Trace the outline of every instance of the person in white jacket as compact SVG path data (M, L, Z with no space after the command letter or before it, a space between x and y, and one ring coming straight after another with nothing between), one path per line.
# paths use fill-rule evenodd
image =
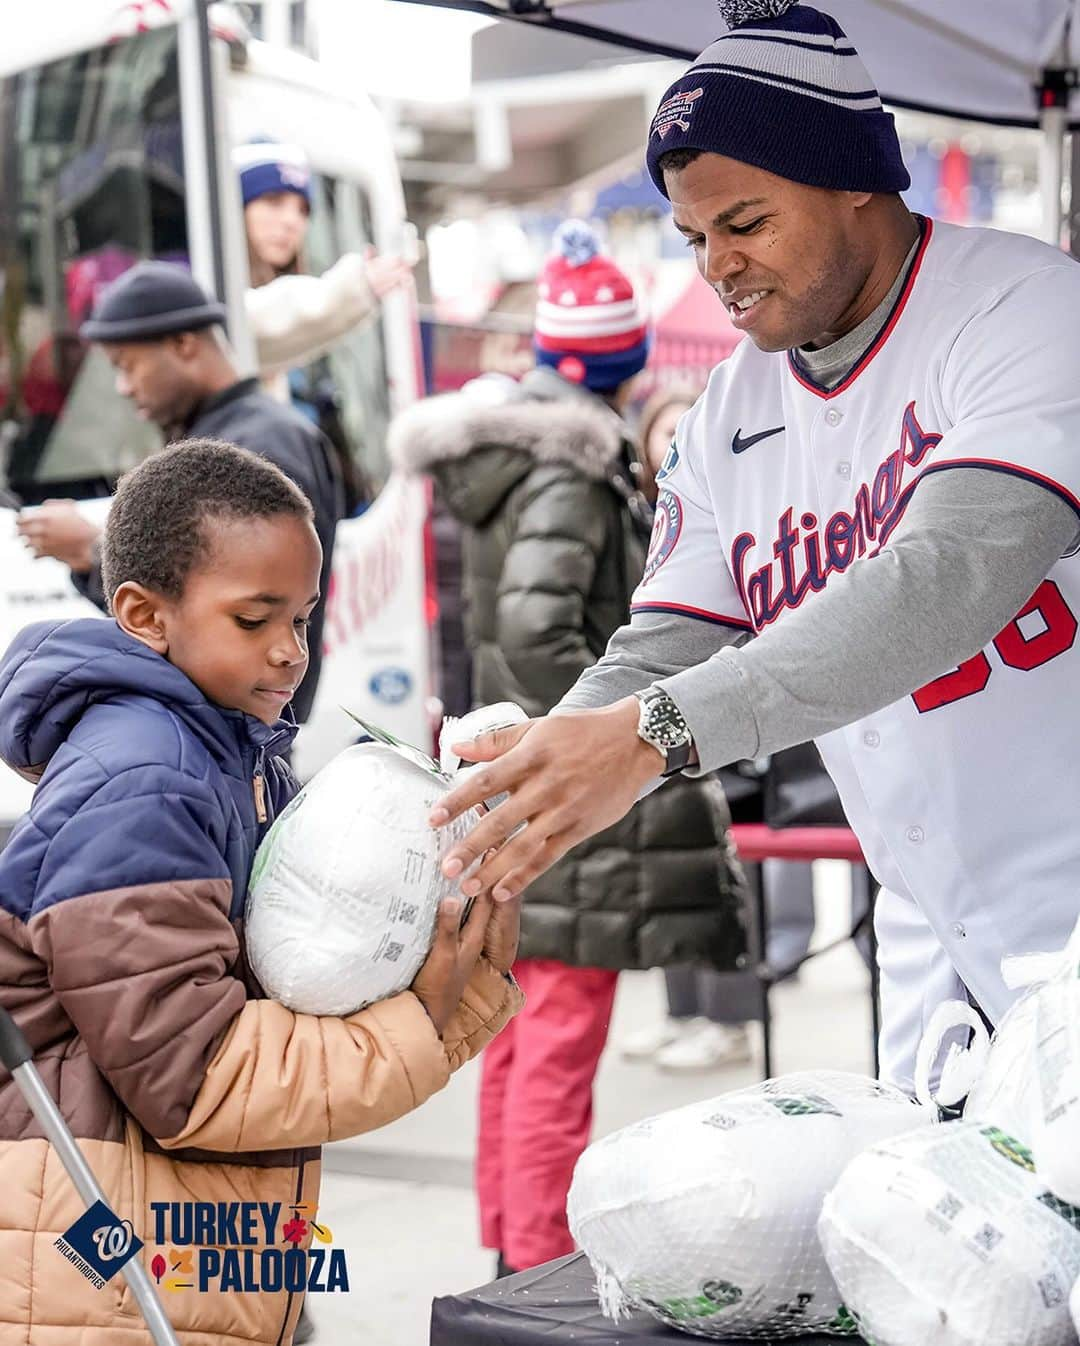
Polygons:
M301 274L300 263L309 223L311 171L302 150L296 146L266 141L242 145L234 151L234 164L239 171L248 243L251 286L245 293L246 314L255 341L258 372L266 391L283 403L291 401L287 370L316 360L352 329L374 317L383 298L410 280L412 266L400 256L380 256L374 251L346 254L320 276ZM82 572L90 564L98 527L86 519L71 499L50 499L24 519L21 531L37 557L52 556ZM347 490L358 493L358 485L347 482Z
M410 280L412 264L401 256L379 256L372 248L363 254L347 253L319 277L301 273L301 259L309 225L311 202L311 172L303 151L297 146L260 140L240 146L232 154L240 179L248 245L251 286L245 297L247 316L255 341L259 372L270 391L287 401L288 391L284 373L291 367L318 358L354 327L374 317L383 298Z

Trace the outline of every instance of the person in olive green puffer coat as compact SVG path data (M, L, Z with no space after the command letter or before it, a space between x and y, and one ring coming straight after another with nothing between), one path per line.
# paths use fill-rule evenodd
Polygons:
M634 450L618 408L625 401L628 379L643 366L648 345L628 281L576 226L540 279L536 345L540 366L520 381L482 379L463 392L430 399L404 412L391 427L390 454L396 468L431 474L441 501L462 526L465 632L473 660L473 698L476 705L513 700L532 717L546 714L603 653L611 635L627 619L630 597L643 571L651 520L649 506L634 485ZM743 956L742 877L727 841L728 810L718 782L677 778L642 800L622 822L575 849L526 891L516 975L527 1005L485 1058L481 1087L477 1175L482 1240L500 1253L500 1270L521 1269L572 1251L564 1207L572 1169L590 1135L593 1078L607 1035L618 970L693 963L730 970ZM609 328L594 358L587 339L574 349L574 332Z
M444 505L463 525L463 587L466 639L473 658L473 695L476 705L512 700L533 717L547 713L603 653L610 635L625 621L631 594L641 575L648 543L649 511L630 474L632 447L625 424L609 404L542 367L525 376L513 399L492 407L468 392L429 399L399 417L390 434L395 466L431 473ZM677 777L640 802L624 821L580 846L530 887L523 909L520 956L619 970L696 963L730 970L745 948L738 899L741 876L726 843L727 804L718 782Z

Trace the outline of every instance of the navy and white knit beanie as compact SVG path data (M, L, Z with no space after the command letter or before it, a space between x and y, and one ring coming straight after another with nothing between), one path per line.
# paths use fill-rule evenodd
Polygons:
M569 381L599 392L612 390L642 370L647 362L650 346L647 319L630 280L611 258L603 255L596 232L584 221L566 220L555 233L552 252L539 277L534 332L534 350L538 364L550 366Z
M261 196L273 193L292 192L301 196L311 206L311 173L306 156L301 148L294 145L262 140L257 140L236 147L232 156L234 167L239 171L242 200L244 206Z
M796 0L719 0L719 7L731 30L710 45L664 95L651 127L646 155L649 172L658 189L667 196L659 161L665 153L679 148L712 152L760 168L791 181L828 189L893 193L910 186L892 116L883 109L879 95L857 51L833 18Z

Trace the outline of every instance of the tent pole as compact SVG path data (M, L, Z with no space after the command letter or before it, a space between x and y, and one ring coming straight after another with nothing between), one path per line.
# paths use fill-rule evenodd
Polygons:
M1071 200L1069 216L1069 249L1074 258L1080 259L1080 133L1074 132L1070 138L1070 152L1071 168L1070 179L1071 189L1070 196Z
M1039 159L1039 176L1042 199L1042 227L1044 240L1060 248L1066 222L1063 204L1064 158L1066 149L1070 97L1078 83L1078 70L1069 64L1070 50L1070 26L1067 21L1059 46L1050 65L1042 71L1039 82L1035 89L1042 137Z
M1056 246L1061 246L1063 223L1063 174L1067 113L1064 107L1050 106L1041 108L1040 117L1042 136L1039 153L1039 177L1042 199L1042 225L1044 240Z

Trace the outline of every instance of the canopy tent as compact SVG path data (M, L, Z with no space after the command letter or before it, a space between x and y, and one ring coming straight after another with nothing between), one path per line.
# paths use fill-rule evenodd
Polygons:
M1042 128L1044 135L1041 170L1046 238L1059 243L1062 229L1062 186L1065 132L1080 125L1077 68L1080 64L1080 0L1029 0L1021 7L1013 0L916 0L819 0L820 6L835 17L857 46L885 101L899 107L1005 125ZM534 24L678 59L692 59L725 29L712 0L546 0L398 0L402 3L430 3Z
M0 78L80 52L86 51L158 28L179 24L195 10L197 0L51 0L37 17L22 16L19 22L8 25L0 52ZM222 0L198 0L206 6L212 35L230 41L243 40L248 34L240 12Z

